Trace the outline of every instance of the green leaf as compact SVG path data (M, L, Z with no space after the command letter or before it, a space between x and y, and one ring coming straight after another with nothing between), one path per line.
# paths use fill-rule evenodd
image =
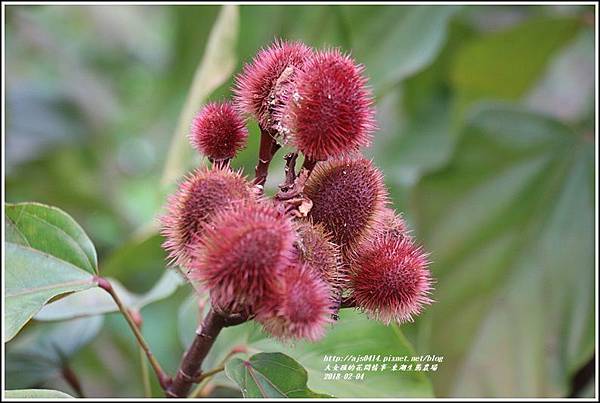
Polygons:
M84 346L93 340L102 327L103 319L100 315L86 318L48 324L38 324L31 331L27 331L13 343L9 343L6 347L6 381L9 388L17 388L32 387L58 375L67 361Z
M491 33L482 37L478 37L465 44L456 57L450 78L453 85L459 93L460 101L459 110L465 111L466 106L479 99L498 99L515 100L521 97L539 78L553 53L573 38L580 26L580 22L574 18L554 17L542 17L526 21L505 31Z
M26 239L19 231L15 224L9 219L5 219L5 238L7 242L15 243L16 244L28 246L28 243Z
M330 397L330 396L313 392L307 386L307 371L296 361L283 353L261 353L253 355L249 360L234 358L227 363L225 370L228 377L236 382L240 387L244 397L251 398L297 398Z
M567 393L570 377L594 352L594 143L581 134L574 132L559 122L527 111L521 107L487 104L476 110L467 123L454 157L448 165L423 179L416 189L413 200L417 217L418 238L423 240L433 262L432 270L437 280L436 303L428 310L421 327L423 348L444 353L445 363L433 379L442 396L533 396L540 397L563 396Z
M366 65L367 73L373 86L377 93L390 87L405 78L417 72L432 62L444 43L448 21L461 8L457 6L414 6L404 12L404 7L389 7L381 9L384 19L377 18L375 22L385 26L385 32L380 32L376 38L372 36L356 44L358 54L357 59ZM402 12L400 17L390 18L398 12ZM386 21L387 17L387 24L382 24L381 21ZM373 46L376 40L377 46Z
M5 390L5 397L11 399L42 399L49 398L62 399L73 398L73 397L63 392L54 390L42 389L22 389L18 390Z
M61 320L79 317L110 313L119 311L113 299L103 290L99 288L93 288L66 296L45 306L35 317L36 320ZM139 310L148 305L168 297L174 293L185 281L181 275L173 270L167 270L158 282L146 293L141 295L135 294L126 289L121 283L114 279L108 279L119 296L127 307L134 310Z
M595 55L589 50L594 48L595 34L592 26L578 31L578 35L554 55L543 75L525 97L526 104L534 110L544 114L550 115L562 121L577 121L583 119L593 106L591 101L594 97L595 63Z
M187 133L193 117L211 93L227 81L236 67L236 56L235 49L237 41L239 26L239 11L237 5L223 5L220 13L212 28L202 59L198 66L186 101L181 113L168 154L162 180L163 184L171 184L184 173L192 150L187 141Z
M6 204L5 209L9 231L8 241L28 246L41 252L45 252L94 274L98 274L96 252L93 244L80 226L66 213L58 208L36 203L21 203L17 204ZM12 241L16 237L18 237L16 242Z
M94 246L80 226L68 215L59 209L36 203L23 203L19 204L7 204L5 208L7 236L5 245L6 287L6 309L5 313L6 325L5 341L11 340L28 321L52 298L61 294L91 288L94 284L94 274L97 274L97 260Z
M386 181L391 182L397 185L411 186L419 179L422 174L435 168L446 162L452 154L452 149L455 139L450 124L449 101L442 98L433 100L427 108L413 116L400 127L394 117L399 114L398 110L402 102L398 93L394 92L387 95L380 103L380 113L391 127L384 127L373 150L368 154L373 155L375 162L386 172Z
M447 38L443 47L430 65L416 74L403 81L401 85L388 92L377 101L377 120L380 127L372 148L365 151L385 173L385 178L396 209L405 211L405 218L410 219L410 210L406 211L406 206L410 189L422 175L444 165L451 157L458 133L452 120L453 95L448 91L448 78L450 67L457 50L473 35L472 29L456 18L449 23Z
M211 368L219 364L234 347L244 346L251 352L281 352L293 358L308 371L308 384L311 388L336 397L388 397L392 396L411 397L432 397L432 390L430 382L422 372L392 372L388 370L380 372L366 373L364 381L354 380L324 380L326 363L323 359L325 355L379 355L410 356L416 354L409 343L397 326L386 326L367 318L359 312L345 309L340 314L340 319L329 328L325 337L317 343L297 342L292 345L280 343L263 332L258 324L253 321L237 326L223 329L205 361L206 368ZM188 319L193 323L187 323L187 332L193 333L197 323L192 319ZM218 374L215 379L222 381Z
M19 331L51 298L65 293L84 290L95 286L94 275L59 258L27 246L6 242L5 247L5 265L6 269L5 296L5 342L11 340Z

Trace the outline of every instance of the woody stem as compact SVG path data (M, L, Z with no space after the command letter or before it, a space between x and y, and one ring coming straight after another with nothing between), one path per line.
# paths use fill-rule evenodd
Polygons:
M280 146L269 131L261 126L259 126L261 133L259 153L259 158L255 170L255 175L254 184L263 188L267 179L269 166L273 157L280 147Z
M197 383L203 376L201 370L202 363L208 354L215 340L223 328L240 324L246 321L248 317L240 315L236 315L226 316L211 309L196 332L196 337L184 355L176 375L166 392L166 397L186 397L193 383Z
M153 354L149 346L145 340L139 328L139 319L136 323L136 319L133 316L131 311L125 306L109 281L102 277L97 276L96 279L98 286L106 291L111 296L133 332L140 347L142 348L156 375L162 388L166 388L170 382L168 375L164 372L155 356Z

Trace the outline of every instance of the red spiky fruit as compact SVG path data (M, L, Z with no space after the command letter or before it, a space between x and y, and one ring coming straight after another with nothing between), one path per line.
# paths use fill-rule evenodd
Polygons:
M248 135L248 131L242 118L231 102L222 102L220 103L209 103L196 114L192 122L189 138L191 144L197 151L214 161L219 161L231 159L246 145Z
M182 181L177 191L169 197L166 206L166 212L161 218L161 233L166 239L162 246L169 252L168 258L171 262L183 266L188 266L190 259L190 248L194 242L195 236L202 231L203 224L210 220L216 211L223 208L228 208L231 204L241 200L249 200L255 198L248 181L236 172L227 167L219 167L207 168L203 167L195 170Z
M282 286L279 292L261 303L257 313L257 319L268 333L280 339L305 339L313 341L320 339L325 333L326 325L332 321L332 314L330 290L319 274L307 266L300 263L293 263L282 272Z
M363 158L356 159L345 159L331 160L317 165L308 180L304 189L304 194L314 202L308 217L315 222L323 224L326 230L332 234L333 242L340 245L344 254L369 238L375 231L381 221L382 215L388 202L387 193L381 172L368 160Z
M376 128L374 116L373 98L366 84L368 80L363 76L364 67L355 63L352 58L336 49L317 52L313 57L306 61L294 81L292 90L287 92L288 98L277 110L276 115L285 132L289 132L295 147L305 155L314 160L325 160L331 157L341 157L370 144L372 133Z
M213 302L221 308L234 311L242 307L252 307L259 301L268 297L278 289L282 270L286 268L294 254L293 244L296 238L295 228L290 218L266 201L238 203L229 209L220 211L204 227L203 233L198 237L192 254L193 258L189 274L190 279L198 281L210 291Z
M382 215L381 220L379 227L376 232L380 235L391 234L398 236L402 236L411 237L409 228L401 214L397 214L393 209L389 208L385 208Z
M273 129L277 126L277 122L274 118L273 111L280 103L299 68L312 53L312 49L300 42L288 42L277 40L269 47L261 49L250 63L246 64L242 72L237 76L234 90L236 103L241 110L255 117L262 128L269 130Z
M316 224L309 221L304 221L297 224L298 239L295 244L296 248L298 261L306 265L316 272L320 274L322 279L331 287L333 297L338 296L348 280L347 275L342 269L340 248L332 240L331 235L327 232L322 224Z
M419 314L424 306L433 302L429 296L432 289L432 281L428 267L427 254L408 237L387 234L374 239L370 245L357 252L357 257L353 260L351 268L351 289L357 307L364 309L368 315L387 324L393 321L403 322L412 321L414 316Z

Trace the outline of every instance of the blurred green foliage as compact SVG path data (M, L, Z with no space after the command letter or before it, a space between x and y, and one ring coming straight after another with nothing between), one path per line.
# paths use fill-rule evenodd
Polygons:
M373 381L378 391L324 383L309 372L308 387L317 392L372 396L388 393L389 397L426 396L432 393L437 396L568 396L573 375L594 353L593 255L595 110L594 101L594 9L586 6L253 6L239 6L232 60L236 71L273 38L298 39L316 47L339 46L365 65L377 100L379 132L367 153L384 172L396 209L402 212L430 253L437 282L436 302L417 322L400 327L409 340L393 338L398 332L361 318L359 327L344 331L375 342L364 351L409 352L411 341L417 353L444 355L447 360L424 380L406 377ZM74 216L97 246L100 273L117 279L131 292L147 293L164 273L165 259L153 222L173 184L161 184L170 143L221 6L6 6L6 202L35 201L57 206ZM138 349L121 316L108 314L97 336L83 348L80 340L69 346L69 365L79 376L86 396L142 396ZM143 307L143 331L160 362L172 374L184 350L175 329L194 329L197 316L175 314L189 305L189 287L181 287L171 297ZM59 323L33 322L7 346L7 389L42 387L76 394L59 375L54 357L30 379L18 374L28 369L26 360L9 358L40 349L35 335L60 331ZM257 126L251 122L249 145L232 164L252 174L258 147ZM271 193L283 176L282 159L275 159L266 190ZM231 75L207 99L230 98ZM184 171L204 161L198 156L179 159ZM226 380L214 393L239 395ZM303 365L301 348L286 351ZM249 342L243 326L234 340ZM152 378L154 396L161 396L157 383ZM326 340L319 351L330 351Z

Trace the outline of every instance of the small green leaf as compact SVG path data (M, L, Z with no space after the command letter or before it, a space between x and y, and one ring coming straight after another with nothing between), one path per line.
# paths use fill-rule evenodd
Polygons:
M98 316L53 323L37 323L33 329L25 331L22 336L6 346L6 381L9 388L23 388L35 386L59 374L66 362L85 345L92 341L101 329L104 317Z
M22 389L18 390L5 390L5 397L11 399L42 399L49 398L62 399L73 398L73 397L63 392L54 390L42 389Z
M6 217L7 239L5 245L5 265L6 269L5 298L6 307L5 314L6 325L5 342L11 340L19 331L51 298L66 293L88 289L95 285L94 276L97 272L96 255L93 245L81 227L67 214L56 208L35 203L6 204Z
M213 26L202 58L195 73L194 78L176 128L168 154L162 180L163 184L170 184L180 177L185 171L186 165L190 160L191 148L187 143L187 133L194 115L205 101L207 97L227 80L234 71L236 63L236 46L239 28L239 11L237 5L223 5L219 15Z
M21 203L17 204L6 204L5 212L11 236L6 238L10 242L16 236L21 237L15 243L26 245L34 249L51 254L76 266L84 269L94 274L98 274L96 252L93 244L79 224L65 212L57 208L37 203Z
M239 385L244 396L248 398L299 398L330 397L330 396L313 392L307 386L307 372L300 364L290 357L281 353L259 353L246 360L235 358L228 362L225 369L227 376Z
M61 294L88 289L95 285L94 277L89 273L64 261L30 248L11 243L6 243L5 250L6 254L5 259L6 268L5 321L6 327L5 342L11 340L28 321L53 297Z

